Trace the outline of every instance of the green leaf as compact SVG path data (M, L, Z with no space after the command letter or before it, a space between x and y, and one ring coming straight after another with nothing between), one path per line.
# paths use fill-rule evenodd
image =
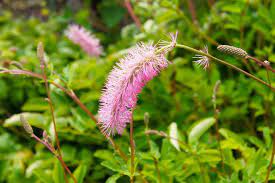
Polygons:
M262 129L265 142L268 148L269 147L271 146L271 140L272 142L271 137L271 133L269 128L267 127L265 127Z
M32 175L34 170L40 167L42 167L40 166L44 163L43 162L42 160L38 160L34 162L27 168L26 173L26 177L31 177L31 175Z
M159 149L156 143L155 142L150 140L149 144L150 142L150 152L153 157L157 159L159 159L161 155L160 154Z
M62 150L63 160L66 161L74 160L75 158L77 149L75 147L68 145L63 145L61 149Z
M52 166L52 161L44 160L37 160L30 164L26 170L26 176L27 178L31 178L34 174L41 182L46 183L51 183L53 182L52 173L51 171L44 171L50 166Z
M83 183L86 173L87 175L88 166L86 164L82 163L83 164L80 164L74 172L75 173L73 173L77 181L77 183ZM70 183L73 183L72 177L70 180Z
M117 174L113 175L107 179L106 183L116 183L116 181L122 176L120 174Z
M55 183L65 183L64 173L63 168L59 161L57 160L55 160L54 168L53 173L53 178Z
M103 160L112 160L113 158L113 153L108 150L97 150L94 154L94 156Z
M125 9L116 5L117 4L110 3L112 4L107 4L106 6L101 9L101 13L103 22L110 28L111 28L118 24L122 19L125 13Z
M46 122L46 121L42 115L38 113L33 113L25 112L25 113L17 114L13 115L9 118L5 120L4 125L6 127L15 126L19 126L21 125L20 116L22 114L24 117L32 127L33 126L40 128L45 128Z
M121 170L119 165L112 161L104 161L100 164L105 167L106 167L111 170L115 172L120 172Z
M192 129L191 129L189 134L188 137L188 142L191 144L196 143L203 134L215 123L215 119L213 117L209 117L211 118L207 118L199 121L197 122L196 122Z
M44 172L46 171L39 169L37 169L33 171L33 173L41 182L46 183L52 183L53 181L51 177L51 173L50 175L49 172Z
M22 110L25 111L44 111L49 109L49 105L48 104L45 100L44 98L31 98L23 105Z

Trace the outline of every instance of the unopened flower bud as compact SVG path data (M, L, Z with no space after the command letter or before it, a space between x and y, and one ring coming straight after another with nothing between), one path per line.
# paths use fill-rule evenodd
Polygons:
M266 60L263 62L267 65L270 65L270 62L267 60Z
M144 122L147 127L149 123L149 119L150 117L148 112L145 112L144 115Z
M37 56L40 61L40 64L44 66L45 64L44 49L43 43L41 42L39 42L37 48Z
M47 138L48 136L46 131L44 129L43 134L43 138Z
M52 143L52 141L50 137L48 135L45 129L43 132L43 140L48 143Z
M218 50L222 52L230 55L234 55L238 57L246 58L248 55L248 53L244 50L243 49L232 46L226 45L219 45L217 48Z
M27 121L21 113L20 117L20 121L22 122L23 127L28 134L31 135L33 134L33 130L31 126Z

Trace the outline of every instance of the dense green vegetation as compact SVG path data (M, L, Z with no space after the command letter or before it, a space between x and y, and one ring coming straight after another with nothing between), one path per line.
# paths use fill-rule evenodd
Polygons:
M267 70L254 62L221 53L216 48L218 44L227 44L243 48L251 55L261 60L268 60L273 68L275 64L275 1L248 1L244 0L194 1L194 11L188 7L188 2L181 0L147 0L131 1L135 14L142 23L140 30L132 20L122 2L106 0L98 3L87 0L76 10L67 3L58 11L51 10L51 3L43 5L37 16L19 15L11 9L2 8L0 12L0 58L1 70L22 68L41 74L40 63L36 55L36 47L40 41L44 43L47 66L48 79L72 90L95 116L97 114L99 98L107 76L115 63L126 54L128 49L141 41L146 42L164 40L169 40L167 34L178 31L177 42L200 50L206 45L210 54L247 71L268 83ZM136 152L135 159L135 182L189 182L220 182L224 183L239 182L264 182L266 177L272 150L272 135L274 131L275 113L274 92L269 88L226 66L210 61L210 68L205 70L193 63L195 54L176 47L167 57L172 63L161 74L146 85L139 96L138 104L134 112L134 135ZM43 80L19 75L0 74L0 182L14 183L19 182L65 183L62 167L59 162L42 144L38 143L25 132L20 121L19 114L23 113L25 117L32 126L36 135L41 137L44 129L54 140L53 125L49 105L45 100L46 92ZM124 160L100 132L93 120L69 97L63 91L50 84L51 96L55 110L56 122L64 161L72 171L79 182L129 182L130 162L129 129L125 130L122 136L116 134L113 138L118 147L126 154L128 161ZM99 58L89 56L79 47L71 42L63 33L71 22L84 26L100 39L104 52ZM213 109L212 95L215 84L219 79L221 82L216 94L216 110ZM275 86L275 74L269 71L271 85ZM270 172L269 181L275 180L275 169ZM218 126L214 126L217 119Z

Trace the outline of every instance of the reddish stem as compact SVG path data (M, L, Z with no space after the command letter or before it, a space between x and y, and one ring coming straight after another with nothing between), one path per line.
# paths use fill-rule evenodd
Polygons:
M125 0L124 3L125 6L128 12L138 28L140 29L141 27L141 23L139 19L135 14L131 5L130 0Z
M64 169L65 169L70 176L73 177L74 182L78 183L77 182L77 181L74 177L72 173L63 160L61 156L57 154L53 146L50 144L42 140L34 134L32 134L31 137L35 139L37 141L42 144L57 158L60 162L63 168Z
M55 137L57 146L58 156L58 160L59 158L61 165L62 163L63 169L64 167L72 178L75 183L77 183L77 181L73 174L70 171L63 160L61 151L60 142L58 136L56 124L56 120L55 120L53 104L51 99L49 87L48 82L47 76L46 72L45 63L43 59L41 59L41 65L40 65L42 72L43 79L45 83L45 86L47 94L47 100L49 104L51 113L52 121L53 119L54 133ZM66 182L68 182L65 171L64 173L64 177Z
M188 7L191 14L192 20L196 26L197 25L198 25L197 17L196 12L196 8L193 0L188 0Z
M50 83L60 89L70 97L71 97L76 104L98 125L97 120L95 117L89 110L80 100L75 94L72 90L69 90L58 84L53 81L47 81ZM0 71L0 73L25 75L40 79L43 79L43 76L39 74L24 70L2 70L4 71ZM122 157L125 162L129 159L128 158L124 153L117 145L111 137L105 136L110 142L113 147L118 154Z
M133 134L134 132L133 119L133 115L130 123L130 139L131 155L131 171L130 182L133 183L134 183L134 179L135 163L134 161L135 157L135 146Z
M274 69L268 64L256 58L251 56L247 56L246 58L250 59L257 63L258 65L263 66L268 70L269 70L274 73L275 73L275 69Z

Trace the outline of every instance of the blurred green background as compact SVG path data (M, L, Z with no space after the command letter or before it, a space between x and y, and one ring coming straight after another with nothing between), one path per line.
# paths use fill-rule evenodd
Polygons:
M7 69L15 69L14 61L19 62L25 69L41 73L36 53L36 47L39 41L44 42L48 68L49 78L74 90L81 100L93 114L97 114L98 102L106 77L115 63L127 53L127 49L141 41L146 42L152 41L156 43L161 39L168 40L167 33L179 31L178 42L199 49L208 46L209 53L254 74L267 82L266 70L251 62L222 54L215 49L218 44L228 44L243 48L251 55L263 60L268 60L273 66L275 62L275 1L269 0L193 0L131 0L132 8L142 24L139 29L133 21L123 1L115 0L67 0L1 0L0 5L0 67ZM272 149L272 126L275 121L274 92L262 85L231 69L213 62L207 71L194 64L194 54L177 48L167 55L172 64L145 87L140 95L134 116L137 171L136 182L195 182L264 182ZM21 76L15 76L0 74L0 182L15 183L33 182L38 183L64 183L62 166L46 148L29 137L19 123L19 114L23 113L33 127L36 135L41 136L44 129L53 137L52 123L43 82L37 79ZM125 162L118 156L90 118L65 94L60 90L51 85L51 91L64 160L77 177L79 183L116 182L129 182L129 162ZM100 39L104 52L99 58L90 57L79 47L66 38L64 32L71 23L79 24L89 30ZM179 151L169 139L155 135L145 135L146 126L143 120L145 111L149 113L150 117L148 128L174 135L182 141ZM221 152L216 137L217 133L213 121L214 113L212 100L213 88L218 79L222 81L217 96L217 106L220 112L218 117ZM129 135L127 129L123 135L114 135L115 143L129 156ZM196 125L205 125L196 139L191 139L190 134ZM177 124L177 133L169 128L173 121ZM273 87L275 84L274 73L269 73ZM275 180L275 169L270 174L270 181Z

